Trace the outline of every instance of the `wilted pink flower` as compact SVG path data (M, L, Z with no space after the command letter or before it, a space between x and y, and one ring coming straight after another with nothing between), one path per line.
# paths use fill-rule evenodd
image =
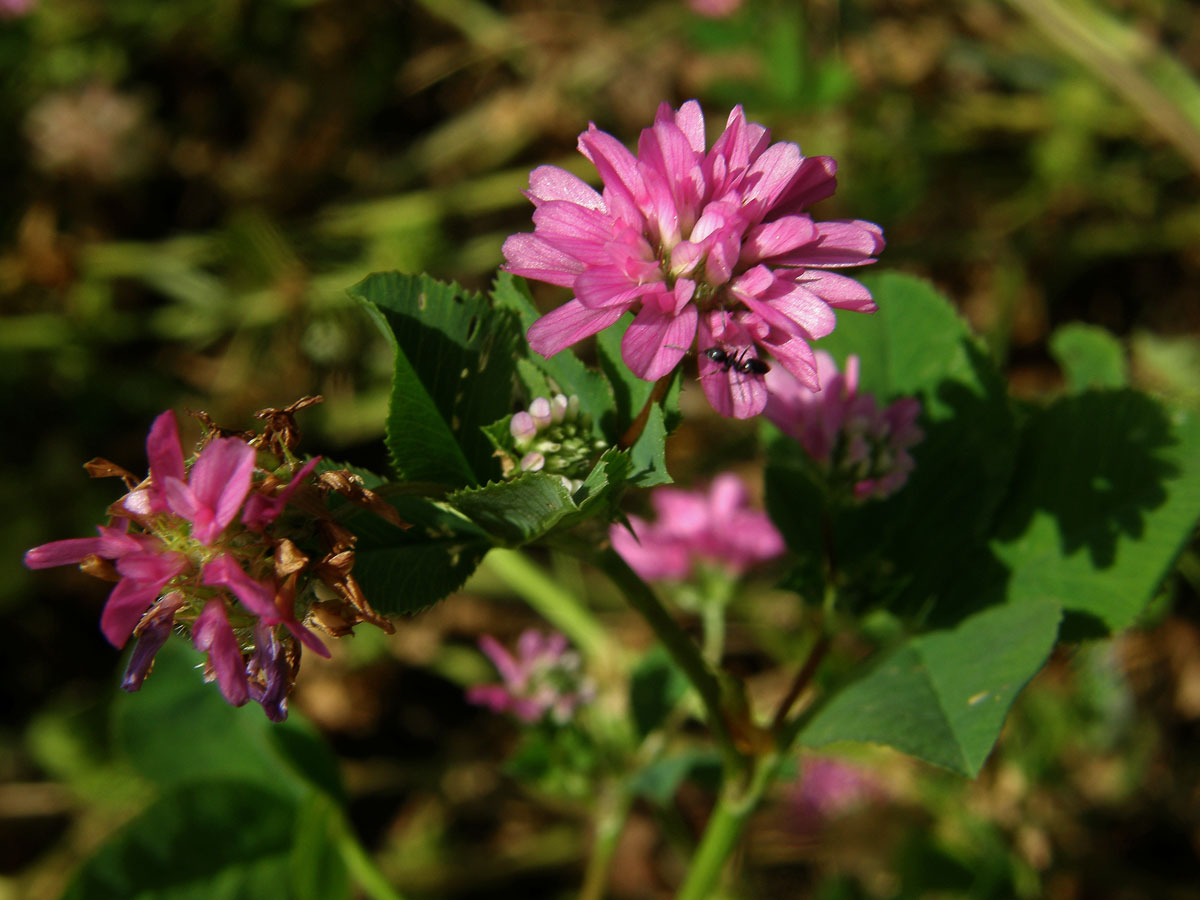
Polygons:
M814 392L783 371L773 370L766 376L770 396L765 414L777 427L797 440L814 460L831 476L849 480L855 499L885 498L903 486L915 464L908 450L923 439L923 433L916 424L921 411L920 402L905 396L881 411L873 395L858 392L859 360L855 355L848 356L844 373L839 372L836 363L828 353L819 350L816 355L821 389Z
M699 337L701 383L716 411L743 419L760 413L766 404L765 363L756 360L759 349L770 354L806 386L819 388L815 360L808 342L834 330L835 308L867 312L877 309L868 291L858 282L826 270L872 263L884 244L880 227L858 220L814 222L805 208L834 194L836 163L829 157L805 158L795 143L771 143L767 128L746 121L741 106L731 112L724 132L707 152L703 116L698 102L688 101L677 111L662 103L653 126L642 132L636 157L612 136L591 126L579 138L579 150L596 165L604 184L602 194L565 170L544 165L531 172L528 196L535 205L533 233L510 236L503 247L509 272L573 289L575 298L535 322L528 334L531 347L547 357L615 323L625 311L637 312L621 343L624 361L637 376L653 381L672 371Z
M133 634L138 638L122 685L127 690L138 690L152 667L154 656L175 628L190 634L195 646L208 654L208 672L228 701L238 706L254 698L276 722L286 716L286 701L301 644L326 657L330 652L303 622L316 602L312 578L304 582L303 616L297 615L298 583L310 562L283 534L268 533L318 461L284 463L295 435L291 414L305 400L285 410L264 410L273 423L253 446L240 438L213 436L190 462L184 459L175 416L169 411L156 418L147 439L150 476L137 486L132 475L107 461L93 461L95 474L121 474L132 489L109 510L117 525L99 526L98 537L56 541L32 549L25 554L25 565L35 569L78 563L88 571L117 582L101 613L101 629L110 642L121 648ZM373 615L349 577L350 544L342 542L313 568L316 577L363 608L365 619ZM258 469L259 453L276 470ZM293 474L285 487L279 474ZM338 621L359 621L345 614Z
M838 759L823 757L812 757L804 761L800 778L789 799L797 830L809 833L818 832L834 819L878 801L885 796L882 786L865 769Z
M591 698L593 688L581 671L581 661L577 653L569 651L566 637L560 633L543 634L531 628L520 635L515 658L489 634L479 639L480 647L493 663L503 679L503 683L470 687L467 692L468 702L484 705L497 712L509 712L528 723L537 722L549 713L553 720L561 724L569 720L577 706Z
M654 490L650 497L658 518L652 524L636 516L628 516L633 534L621 525L613 525L609 531L613 547L644 580L684 579L688 577L697 563L716 564L738 575L752 566L780 555L784 550L783 540L765 513L748 507L749 498L744 483L735 475L727 473L717 477L707 491L689 491L665 487Z

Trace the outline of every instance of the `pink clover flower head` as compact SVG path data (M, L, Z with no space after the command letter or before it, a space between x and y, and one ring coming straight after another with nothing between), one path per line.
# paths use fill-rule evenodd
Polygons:
M639 517L629 516L633 534L619 524L611 526L610 537L614 548L643 580L682 580L690 577L698 563L714 564L734 574L741 574L752 567L781 555L785 548L783 539L764 512L750 508L748 491L740 478L731 472L717 476L707 490L689 491L669 487L659 488L651 493L651 502L657 514L655 522L649 523Z
M582 672L582 663L578 653L569 650L566 636L556 632L544 634L534 629L523 631L518 639L516 655L511 654L489 634L480 638L479 646L495 666L502 679L502 684L476 685L467 689L468 702L488 707L495 712L511 713L523 722L532 724L547 717L561 725L570 720L578 706L590 700L595 688Z
M845 761L827 757L812 757L804 762L801 775L789 798L791 813L798 829L805 833L817 833L837 818L883 800L886 794L881 784L861 767Z
M259 415L272 423L251 443L241 438L214 436L190 460L184 457L175 416L168 410L154 421L146 442L150 473L141 483L124 469L101 459L88 464L93 475L121 475L131 490L109 509L114 524L99 526L97 537L53 541L27 551L24 562L34 569L78 563L87 573L116 582L102 610L100 625L104 636L118 649L137 637L122 686L127 690L139 690L153 666L154 656L175 629L208 654L207 671L228 701L236 706L255 699L273 721L283 719L301 647L328 658L329 650L310 628L327 606L344 634L354 622L368 620L389 627L367 604L349 573L353 558L353 541L334 535L327 556L311 562L287 536L292 518L282 516L292 499L311 481L316 459L302 465L291 456L291 445L298 439L291 413L313 401L309 398L284 410L265 410ZM369 493L351 486L339 490L370 507ZM305 534L315 531L311 522L302 523ZM343 599L335 610L330 592ZM318 580L331 590L318 593ZM275 468L259 468L260 460Z
M636 376L653 381L671 372L699 339L701 382L711 404L723 415L744 418L759 414L767 404L763 376L770 367L758 357L764 352L811 389L819 387L811 342L833 331L836 309L871 312L877 309L868 291L859 283L832 270L872 263L885 244L880 227L862 220L814 221L806 208L834 194L836 163L829 157L804 157L795 143L771 143L767 128L747 121L740 106L730 112L724 133L706 150L704 117L697 101L687 101L677 111L662 103L652 126L641 133L636 155L593 125L579 137L579 150L596 166L604 185L600 193L562 168L542 166L532 171L527 195L534 204L534 232L510 236L504 244L505 268L516 275L570 288L575 297L533 324L527 333L532 348L547 357L611 325L627 311L636 313L622 341L622 357Z
M915 465L909 451L925 437L917 423L922 408L918 399L902 397L881 410L873 394L858 391L859 361L853 354L847 358L845 371L840 373L833 358L825 351L817 351L816 358L821 388L814 392L783 371L771 371L766 378L770 396L765 413L774 424L797 441L829 477L849 484L852 496L859 501L885 498L902 488Z

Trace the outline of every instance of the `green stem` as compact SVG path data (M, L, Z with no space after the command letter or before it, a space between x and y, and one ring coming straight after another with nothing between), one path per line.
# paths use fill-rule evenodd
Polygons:
M722 689L716 674L703 657L698 647L669 613L646 583L610 548L596 550L586 545L579 545L573 549L602 571L622 590L628 603L644 618L699 696L704 707L709 727L726 761L727 769L743 769L744 757L736 748L723 714Z
M376 865L370 855L361 844L341 809L336 809L330 816L331 837L335 846L353 879L371 900L404 900L403 895L396 891Z
M700 598L699 603L703 627L703 657L714 667L719 668L724 650L726 627L726 611L736 591L737 579L720 567L703 569L699 581Z
M495 548L488 553L485 562L489 569L549 622L568 636L574 645L588 658L614 659L618 649L604 628L572 593L565 589L519 551L500 548Z
M704 631L703 656L713 666L719 665L723 654L725 634L725 607L723 603L717 602L709 598L705 598L702 607L702 616Z
M748 821L779 769L779 756L771 755L757 759L749 780L740 787L727 783L719 796L682 885L676 895L676 900L709 900L718 884L728 860L733 853Z
M588 862L582 886L578 900L602 900L607 887L612 859L632 805L633 799L632 793L625 787L614 786L601 800L595 822L595 831L592 850Z

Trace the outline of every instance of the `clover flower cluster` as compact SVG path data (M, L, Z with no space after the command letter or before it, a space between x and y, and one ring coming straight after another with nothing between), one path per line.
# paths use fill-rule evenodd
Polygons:
M479 646L492 662L502 677L502 683L471 686L466 693L469 702L485 706L496 712L508 712L527 723L535 723L548 716L556 723L563 724L569 721L578 707L594 696L594 686L582 671L582 662L577 652L569 650L566 636L557 632L546 634L529 628L518 639L515 657L490 635L480 637Z
M652 126L642 132L635 155L612 136L591 125L579 138L579 150L595 165L604 184L601 193L561 167L541 166L532 171L527 195L535 206L533 233L511 235L504 244L505 268L514 274L570 288L575 297L536 321L527 332L531 348L547 357L615 323L628 310L637 314L622 338L622 356L633 373L652 381L669 374L696 343L703 391L720 414L744 419L762 413L767 401L765 352L811 391L821 387L810 341L832 332L837 309L872 312L877 308L866 287L832 270L872 263L885 244L879 226L862 220L813 221L806 208L834 194L836 163L829 157L804 157L795 143L771 142L767 128L747 121L740 106L730 112L724 132L707 151L703 112L696 101L688 101L677 111L662 103Z
M687 491L675 488L657 488L651 494L651 502L657 514L656 522L650 523L634 515L628 517L630 530L614 523L609 532L613 547L639 576L647 581L688 579L698 564L716 565L733 574L741 574L751 567L779 556L784 550L784 541L764 512L750 508L747 489L739 477L729 472L715 478L708 490Z
M77 563L87 573L116 583L102 611L100 626L105 637L118 649L137 637L122 684L128 692L140 689L159 650L174 630L189 636L197 649L207 654L206 680L215 680L224 698L236 707L254 699L273 722L284 719L302 647L327 658L330 652L311 626L335 635L347 633L354 622L369 621L390 631L392 626L370 609L352 575L355 537L326 516L318 494L300 510L299 498L318 489L335 490L395 521L395 511L356 485L347 472L334 470L314 478L317 457L301 464L292 452L299 439L292 414L321 398L305 398L285 409L258 412L268 423L262 435L224 433L206 420L208 432L200 452L184 458L176 418L170 410L157 417L146 440L150 474L141 480L114 463L99 458L85 466L93 477L120 476L130 491L109 508L110 524L98 526L98 537L57 540L28 550L23 561L33 570ZM294 540L319 539L327 550L316 558L304 554Z
M783 372L772 371L766 375L771 395L765 413L775 425L798 441L832 481L848 484L853 497L859 501L885 498L902 488L915 465L908 451L925 437L916 423L922 409L917 399L904 396L881 410L873 394L858 391L859 357L848 356L844 374L830 355L821 350L816 356L822 388L814 392Z
M591 419L580 412L578 397L556 394L550 398L538 397L531 402L528 410L516 413L510 421L511 446L501 452L505 477L514 477L525 472L544 472L560 476L570 491L577 490L588 473L596 454L608 445L591 437Z

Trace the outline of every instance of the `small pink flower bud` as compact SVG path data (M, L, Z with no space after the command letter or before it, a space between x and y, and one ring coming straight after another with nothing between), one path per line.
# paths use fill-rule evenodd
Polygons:
M569 404L568 398L564 395L558 394L551 399L551 415L553 423L560 423L564 420Z
M523 411L515 414L510 423L510 432L519 447L523 447L529 444L536 435L538 430L537 424L531 414Z
M545 465L545 458L542 453L534 452L530 452L523 457L520 464L522 472L540 472Z
M529 412L536 423L539 430L553 423L550 401L542 397L538 397L532 401L529 408Z

